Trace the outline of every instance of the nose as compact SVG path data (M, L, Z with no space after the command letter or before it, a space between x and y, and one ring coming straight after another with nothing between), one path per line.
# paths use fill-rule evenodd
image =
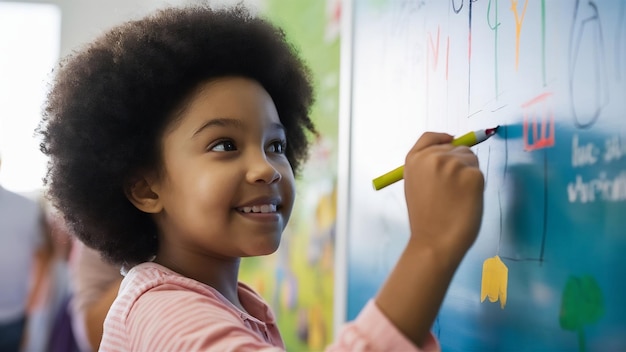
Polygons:
M259 183L270 184L275 183L281 180L282 176L278 169L272 163L265 154L259 154L250 160L246 177L249 183Z

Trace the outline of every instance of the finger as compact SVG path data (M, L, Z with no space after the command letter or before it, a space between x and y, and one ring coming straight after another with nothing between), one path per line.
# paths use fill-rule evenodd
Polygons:
M479 166L479 162L478 158L474 152L468 147L464 146L460 146L452 149L449 153L453 155L466 165L478 167Z
M464 164L468 166L475 167L479 167L479 161L476 155L467 153L462 153L457 155L458 160Z
M425 132L418 140L410 151L415 152L420 151L431 146L443 144L449 144L453 140L453 136L445 133Z

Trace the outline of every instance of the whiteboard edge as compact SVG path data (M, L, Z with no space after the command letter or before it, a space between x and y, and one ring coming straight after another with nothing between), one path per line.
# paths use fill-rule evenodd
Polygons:
M333 318L334 336L337 336L346 319L347 313L347 251L349 227L349 197L351 135L352 81L352 57L353 35L352 28L353 0L343 0L341 14L340 74L339 109L338 150L336 235L335 254L335 268Z

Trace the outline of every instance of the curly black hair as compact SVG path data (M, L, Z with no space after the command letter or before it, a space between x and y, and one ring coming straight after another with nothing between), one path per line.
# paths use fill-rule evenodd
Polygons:
M99 251L111 262L133 264L147 261L156 254L158 247L156 226L151 217L135 208L125 196L124 187L132 176L142 170L158 170L162 163L160 137L192 94L202 83L225 76L241 76L253 79L261 84L273 99L289 144L285 154L296 174L308 155L310 133L317 133L309 115L314 100L310 72L281 29L238 5L231 8L213 9L207 6L172 7L159 10L141 19L126 22L114 28L62 61L53 81L38 131L42 137L41 149L49 158L48 171L45 180L48 196L63 215L72 232L85 244Z

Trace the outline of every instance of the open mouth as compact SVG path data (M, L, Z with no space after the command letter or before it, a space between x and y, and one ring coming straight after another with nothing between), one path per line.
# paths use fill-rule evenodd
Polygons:
M238 211L242 213L276 213L277 211L277 205L275 204L265 204L261 205L258 205L241 207L237 208Z

